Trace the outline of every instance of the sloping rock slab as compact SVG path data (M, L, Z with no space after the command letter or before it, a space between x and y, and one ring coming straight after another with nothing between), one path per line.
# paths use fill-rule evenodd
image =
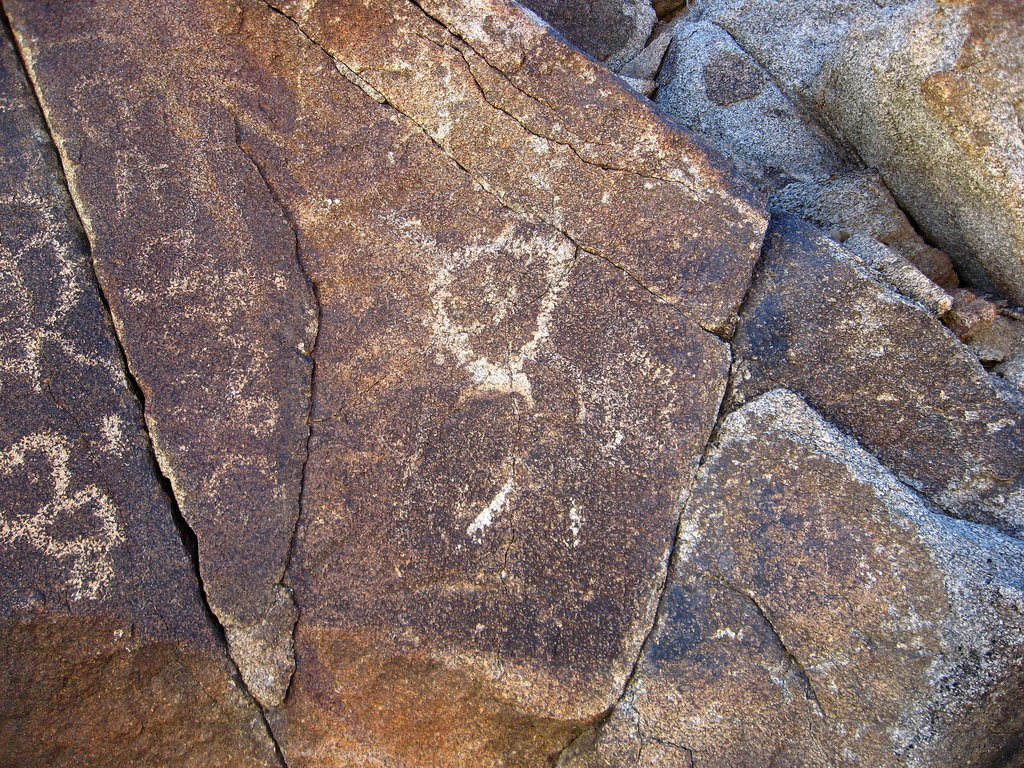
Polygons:
M845 249L816 229L790 216L774 220L766 239L764 256L734 340L733 403L741 403L780 385L796 391L827 418L853 436L901 478L939 506L960 517L993 525L1016 536L1024 532L1024 420L1014 401L1007 398L969 350L924 309L904 300L844 259Z
M775 389L727 417L702 468L681 527L678 558L655 629L630 690L607 724L565 754L562 766L800 766L946 766L1019 764L1021 665L1018 649L1024 634L1024 544L987 528L934 513L859 447L828 424L793 393Z
M0 29L0 266L0 550L4 572L0 584L0 763L21 768L52 767L279 765L255 704L236 685L223 642L204 612L194 573L175 527L172 508L157 479L137 403L130 392L117 347L92 274L89 254L33 95L5 29Z

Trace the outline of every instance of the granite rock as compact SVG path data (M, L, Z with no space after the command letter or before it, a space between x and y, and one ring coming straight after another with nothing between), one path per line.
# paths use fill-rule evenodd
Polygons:
M941 508L966 519L990 524L1017 536L1024 530L1021 486L1024 481L1024 425L1018 403L1003 392L976 359L934 316L883 286L856 265L842 246L793 216L774 220L766 239L765 253L733 342L734 364L731 400L737 405L777 386L795 390L829 420L853 436L903 480Z
M841 154L824 131L809 123L763 68L741 48L723 28L707 21L681 23L676 28L658 78L657 104L686 127L707 138L714 147L735 162L740 171L768 189L775 189L795 180L806 181L830 178L844 167Z
M872 238L894 250L936 284L949 292L959 287L959 279L948 256L925 242L895 201L877 173L873 171L851 171L826 180L789 184L771 195L772 209L780 213L792 213L830 233L836 233L840 241L856 235Z
M561 766L804 766L951 766L1003 764L1019 748L1021 663L1017 650L1024 634L1024 544L991 529L936 513L864 451L790 392L774 389L725 418L701 470L682 522L677 557L654 631L624 700L601 729L584 736L562 757Z
M1024 9L1016 0L979 0L975 2L920 1L888 8L853 25L821 71L817 98L825 115L857 149L867 163L877 168L899 202L934 243L949 254L969 283L982 289L995 289L1018 303L1024 301L1024 151L1021 141L1021 105L1024 101Z
M724 334L735 320L767 223L762 200L698 140L669 124L613 76L514 3L265 3L124 5L95 0L75 4L75 12L27 3L8 4L94 242L97 267L132 368L143 390L158 457L198 541L205 587L249 688L258 697L289 765L531 765L545 762L619 697L652 619L682 501L717 414L730 364ZM258 389L236 400L198 380L236 374ZM153 174L111 187L111 167L131 174L152 167ZM156 156L173 168L196 168L194 174L160 176ZM299 611L291 681L292 612L289 591ZM140 87L174 108L131 97ZM163 244L169 254L159 262L143 257ZM185 297L168 290L183 283L198 292ZM170 343L187 330L195 346Z

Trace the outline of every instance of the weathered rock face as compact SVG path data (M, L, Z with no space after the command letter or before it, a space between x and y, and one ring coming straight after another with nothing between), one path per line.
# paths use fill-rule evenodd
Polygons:
M0 694L0 744L13 765L568 766L1001 766L1021 763L1024 686L1024 395L978 363L1020 379L1024 314L971 283L961 288L947 256L923 240L877 173L866 169L825 112L821 89L844 72L835 54L878 20L911 12L866 1L706 0L653 28L647 2L593 3L570 36L620 72L614 75L512 0L232 0L226 3L7 0L3 7L19 45L4 50L0 126L11 147L0 159L0 274L10 277L0 335L0 541L7 577L0 586L0 639L10 651ZM765 200L679 120L733 158L779 213L766 239ZM975 77L993 37L952 46ZM660 66L659 110L628 87L651 93ZM941 12L976 22L981 4ZM550 18L574 6L546 3Z
M869 164L877 167L896 197L938 245L948 252L971 282L986 288L990 277L1000 292L1018 302L1024 302L1024 148L1021 143L1021 117L1024 98L1024 7L1012 0L979 0L975 2L941 2L922 0L863 19L837 47L822 72L819 97L826 115L837 125Z
M306 3L275 10L263 4L134 7L84 1L71 13L26 3L10 7L95 245L95 258L134 372L142 387L159 457L198 539L204 582L247 684L263 705L290 765L531 765L545 762L619 696L651 623L681 505L723 396L729 365L727 345L713 334L732 326L766 227L761 201L689 136L666 124L614 78L513 4ZM111 169L155 168L162 146L172 166L196 172L110 186ZM295 633L296 671L289 690L292 613L280 585L292 590L301 616ZM316 358L308 453L304 440L312 354ZM216 360L222 387L195 386ZM133 97L139 90L161 94L166 110ZM302 501L293 552L288 543ZM155 208L155 194L177 205Z
M46 5L13 2L9 7L69 174L69 184L80 207L96 266L133 373L146 397L146 418L162 468L197 539L203 579L210 604L224 628L246 683L264 704L280 703L292 670L291 633L296 615L282 578L298 513L310 398L311 350L317 326L312 293L296 260L296 239L254 166L237 146L232 111L192 84L215 75L184 53L197 34L183 28L146 28L130 15L105 13L98 4L79 3L48 14ZM131 40L155 33L173 53L155 56L151 43ZM176 72L177 87L169 87L168 72ZM59 43L42 52L43 40Z
M940 287L953 292L959 285L959 280L948 255L924 242L895 201L876 172L851 172L825 180L789 184L772 195L772 210L796 215L843 240L858 235L873 239L893 249Z
M91 269L89 252L62 178L60 165L5 29L0 36L0 132L5 150L0 158L0 490L0 550L4 572L0 584L0 642L5 652L0 674L0 748L5 766L151 766L279 765L257 707L235 683L224 645L206 616L185 549L175 527L172 506L156 476L148 442ZM190 738L183 738L182 724L189 723Z
M657 103L685 126L707 137L716 149L735 161L742 171L765 187L774 188L796 180L826 179L843 169L842 154L822 130L806 122L795 106L772 80L772 76L744 51L724 29L707 21L681 23L676 29L658 78Z
M1024 545L1018 540L931 511L872 458L788 391L774 390L726 417L703 466L682 522L677 559L654 632L623 704L599 731L583 739L562 758L564 766L658 766L811 765L943 766L1001 764L1014 750L1021 725L1019 644L1024 636Z
M775 387L786 387L799 393L816 409L871 450L905 482L951 513L1019 535L1024 528L1021 485L1024 480L1024 426L1018 404L1007 398L973 356L933 316L889 291L844 259L843 247L791 216L773 222L766 239L765 255L734 340L733 402L740 403Z

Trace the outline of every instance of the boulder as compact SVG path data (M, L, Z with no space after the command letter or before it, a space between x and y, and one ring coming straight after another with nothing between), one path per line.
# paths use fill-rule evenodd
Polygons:
M775 387L786 387L800 394L825 417L858 440L900 478L947 512L1018 535L1024 530L1024 423L1018 399L1009 397L968 350L934 316L874 280L871 274L856 266L844 247L795 217L774 218L765 242L765 253L733 342L732 403L739 404Z
M1024 543L983 526L959 521L934 511L869 455L790 392L774 389L726 417L704 462L681 525L677 556L655 627L628 691L605 725L578 740L559 762L564 768L658 766L912 766L1002 765L1019 747L1022 664L1017 650L1024 636Z
M3 765L27 767L188 766L281 766L258 708L238 681L221 636L205 609L186 545L174 524L177 513L156 472L150 443L93 273L89 249L64 183L60 164L8 33L0 29L0 134L4 148L0 165L0 534L3 577L0 581L0 749Z
M894 4L893 0L784 0L698 0L693 6L692 19L711 23L725 30L737 44L770 73L786 95L802 103L815 92L816 80L823 67L851 26L862 18L874 18L882 4Z
M676 27L658 78L657 104L688 128L707 138L715 148L734 161L742 172L768 189L775 189L795 180L807 181L832 177L844 167L840 152L823 130L809 123L776 84L771 75L749 56L723 28L707 21L681 23Z
M979 0L973 2L921 0L909 4L887 8L854 24L823 67L817 87L821 110L855 147L866 162L877 168L895 197L932 241L949 254L970 284L989 290L994 288L1018 303L1024 302L1024 147L1021 142L1021 106L1024 100L1024 9L1016 0Z

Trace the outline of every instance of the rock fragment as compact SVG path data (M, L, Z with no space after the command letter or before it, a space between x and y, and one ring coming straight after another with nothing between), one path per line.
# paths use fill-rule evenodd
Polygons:
M897 204L877 173L873 171L852 171L825 180L790 184L771 195L772 210L797 215L825 231L841 233L841 241L850 236L861 235L875 239L897 252L935 283L947 291L952 291L959 287L959 281L948 256L924 242Z
M744 310L734 341L733 402L740 403L775 387L787 387L799 393L824 416L857 439L897 475L939 507L964 518L990 524L1017 536L1024 528L1021 485L1024 480L1024 423L1015 403L1007 399L974 357L936 318L892 293L851 264L841 245L793 217L775 220L766 239L764 259Z
M933 282L919 270L893 250L873 238L860 234L856 234L842 241L844 247L857 256L863 264L874 270L884 282L903 295L918 302L940 317L945 315L954 305L953 297Z
M726 417L701 472L682 523L678 556L654 632L629 691L607 724L563 755L561 766L682 766L789 765L958 766L990 763L1015 752L1023 717L1014 702L1021 696L1019 645L1024 633L1024 544L983 527L936 514L860 448L789 392L775 389Z

